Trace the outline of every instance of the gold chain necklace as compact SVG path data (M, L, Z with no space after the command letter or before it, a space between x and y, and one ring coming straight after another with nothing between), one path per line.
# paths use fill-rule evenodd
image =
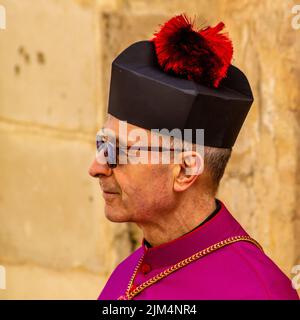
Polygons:
M179 269L200 258L223 247L236 242L241 241L246 241L252 243L256 246L263 251L262 247L260 245L257 241L253 239L249 236L234 236L221 241L203 250L199 251L191 256L175 264L151 278L137 287L132 291L132 285L138 270L144 258L144 253L138 262L131 278L128 285L125 295L121 295L117 300L130 300L134 298L138 294L145 289L150 286L172 273Z

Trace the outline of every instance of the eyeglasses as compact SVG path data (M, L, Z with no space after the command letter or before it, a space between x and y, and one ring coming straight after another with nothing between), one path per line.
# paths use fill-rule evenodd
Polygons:
M116 168L119 163L119 159L118 155L123 155L128 157L128 151L135 151L133 150L142 151L152 151L156 152L175 151L179 152L184 151L181 149L167 148L159 146L121 146L114 142L108 140L104 137L100 135L96 135L96 156L97 158L102 151L106 159L106 162L109 168Z

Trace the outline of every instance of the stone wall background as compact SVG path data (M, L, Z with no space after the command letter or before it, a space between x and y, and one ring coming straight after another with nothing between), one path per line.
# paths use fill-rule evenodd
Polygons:
M132 42L150 38L158 26L173 15L185 12L191 16L196 14L198 23L215 24L221 20L225 23L235 46L234 61L248 76L254 92L255 102L234 148L234 153L226 172L218 195L253 237L262 244L266 252L291 279L291 266L300 263L300 105L300 70L298 58L300 54L300 30L294 30L291 26L292 15L291 10L296 1L267 0L260 1L232 0L149 1L141 0L1 0L7 14L7 30L0 30L0 214L0 264L6 268L6 290L0 290L0 299L95 299L114 267L141 243L141 234L133 224L114 224L106 220L103 213L103 203L97 182L88 176L87 171L94 154L94 138L105 117L111 63L114 57Z

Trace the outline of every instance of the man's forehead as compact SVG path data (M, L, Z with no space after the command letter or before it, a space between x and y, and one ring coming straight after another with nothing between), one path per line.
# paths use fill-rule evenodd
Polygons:
M117 139L121 141L122 140L126 140L130 135L130 134L134 132L141 133L141 135L145 135L150 138L151 134L150 130L145 129L129 123L125 121L120 120L112 115L108 114L106 118L106 120L101 130L105 135L109 136L113 136Z
M145 129L127 122L128 121L123 121L109 114L108 114L105 122L101 130L101 135L116 141L120 142L121 144L142 143L145 145L164 145L168 146L171 142L170 138L174 135L165 132L163 133L159 130L152 129L152 130ZM181 136L180 139L181 142Z

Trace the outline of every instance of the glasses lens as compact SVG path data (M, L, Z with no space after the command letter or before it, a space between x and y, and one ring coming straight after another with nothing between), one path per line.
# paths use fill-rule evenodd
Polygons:
M97 153L101 152L105 146L105 141L104 141L102 136L98 135L96 137L96 145Z
M116 147L112 142L105 140L103 136L97 135L96 138L96 157L99 163L104 164L106 163L110 168L113 168L117 166L116 151Z
M117 163L116 154L116 146L111 142L106 142L107 146L107 161L110 168L112 168L116 167Z
M101 135L97 135L96 138L96 156L98 160L101 164L103 164L107 163L107 143Z
M103 139L97 136L96 139L96 159L98 163L102 164L106 164L107 162L105 154L106 152L106 144L104 140L103 142Z

